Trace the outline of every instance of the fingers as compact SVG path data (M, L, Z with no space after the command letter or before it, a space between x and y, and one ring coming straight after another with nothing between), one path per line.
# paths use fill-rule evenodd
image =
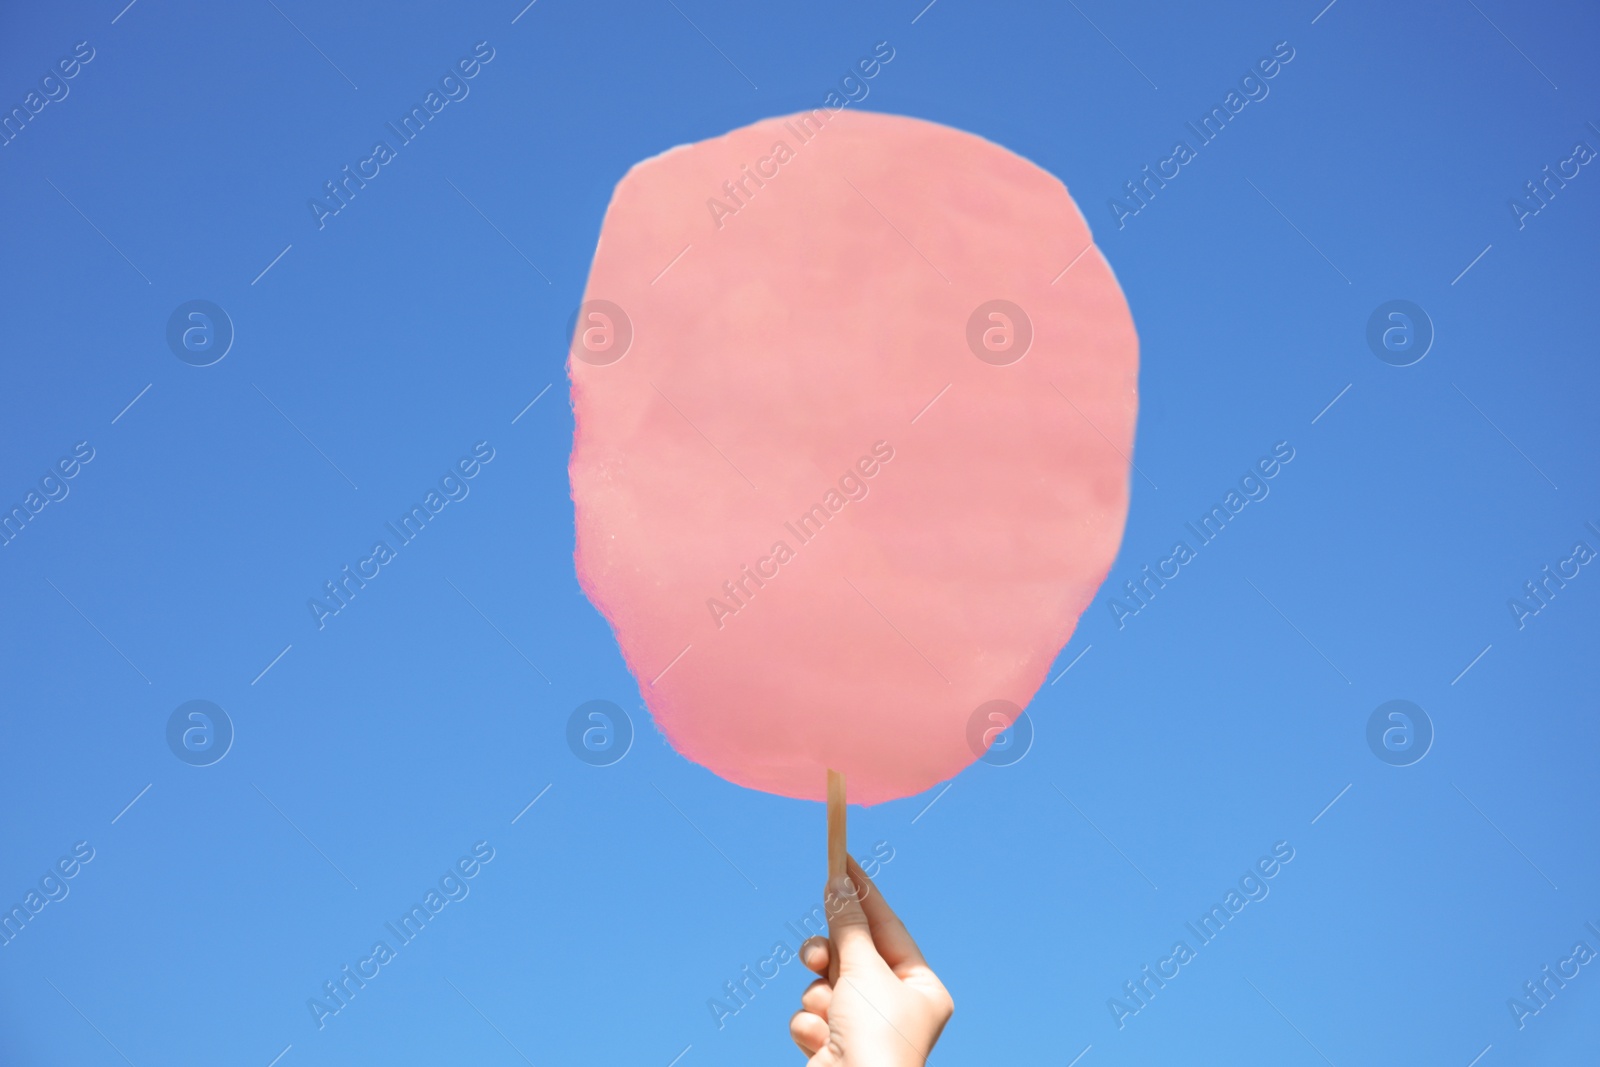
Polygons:
M926 966L919 949L904 925L889 906L882 894L852 856L846 862L852 879L863 887L860 899L861 907L870 926L871 933L878 952L892 970L904 966Z
M828 940L820 936L814 936L802 943L799 954L802 962L809 970L821 976L827 976L831 953Z
M807 1057L813 1056L825 1046L830 1038L827 1021L814 1014L803 1010L795 1013L790 1022L790 1034L795 1043Z
M818 1016L826 1022L829 1017L829 1010L833 996L833 988L825 979L819 978L808 986L801 997L801 1007L805 1011Z
M852 878L848 875L829 881L825 891L829 932L832 949L838 956L837 964L840 970L868 966L881 960L873 939L871 927Z

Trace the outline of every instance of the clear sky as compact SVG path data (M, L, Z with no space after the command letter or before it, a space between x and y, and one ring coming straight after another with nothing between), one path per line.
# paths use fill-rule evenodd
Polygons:
M712 0L354 5L97 0L7 7L0 21L0 504L13 518L0 552L0 907L24 909L0 943L0 1063L36 1065L636 1064L653 1067L799 1062L785 1028L808 977L791 963L720 1020L709 1003L786 941L821 893L823 809L732 786L670 751L573 572L565 340L612 187L634 161L844 92L857 107L926 118L985 135L1063 179L1125 290L1142 340L1141 409L1128 529L1118 562L1029 711L1033 746L1012 765L977 764L928 794L852 813L853 852L880 858L880 879L958 1003L936 1063L1570 1064L1600 1043L1600 971L1573 948L1600 950L1600 852L1596 848L1600 585L1594 324L1600 133L1592 6L1463 0L1398 9L1364 0L1278 4L717 3ZM1112 600L1277 448L1293 456L1147 603ZM319 618L306 606L433 489L441 509L346 605ZM585 762L568 722L589 701L611 701L631 723L632 746ZM1211 941L1188 928L1258 870ZM370 175L352 200L310 206L346 166ZM439 111L409 142L389 130L433 91ZM841 80L882 41L895 55L866 85ZM373 975L341 1005L323 990L348 968ZM420 903L429 919L407 942L388 929ZM1123 191L1148 168L1169 177L1141 202ZM1217 107L1228 116L1208 142L1190 128Z

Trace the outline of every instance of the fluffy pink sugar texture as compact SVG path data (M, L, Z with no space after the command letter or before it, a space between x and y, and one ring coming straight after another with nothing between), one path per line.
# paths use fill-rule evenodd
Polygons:
M618 306L633 331L625 356L607 364L586 357L586 326L619 328L615 313L580 317L569 362L576 427L570 464L579 582L610 623L656 722L676 750L732 782L789 797L823 800L827 767L845 772L852 802L875 803L916 794L954 776L979 756L990 721L971 726L980 706L997 699L1026 707L1110 568L1125 524L1137 403L1137 338L1123 294L1063 183L1033 164L982 138L933 123L871 112L821 112L768 120L640 162L620 181L606 214L584 299ZM969 342L969 318L991 300L1011 301L1032 323L1031 346L1008 366L980 359ZM983 319L997 346L1008 319Z

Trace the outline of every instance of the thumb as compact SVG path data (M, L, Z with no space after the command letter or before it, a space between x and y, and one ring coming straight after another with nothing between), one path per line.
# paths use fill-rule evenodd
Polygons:
M834 879L828 883L825 894L830 939L837 957L839 970L848 971L860 968L874 962L882 962L872 936L870 925L853 882L847 874Z

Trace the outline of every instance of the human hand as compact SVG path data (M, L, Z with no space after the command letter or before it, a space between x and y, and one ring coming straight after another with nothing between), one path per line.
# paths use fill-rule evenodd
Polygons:
M826 891L830 938L812 937L801 946L800 959L819 976L803 993L800 1010L790 1020L791 1037L808 1057L807 1067L922 1067L955 1007L949 993L924 960L911 936L853 857L848 860L848 876L829 884ZM833 980L828 977L837 952Z

